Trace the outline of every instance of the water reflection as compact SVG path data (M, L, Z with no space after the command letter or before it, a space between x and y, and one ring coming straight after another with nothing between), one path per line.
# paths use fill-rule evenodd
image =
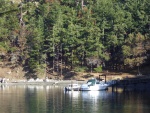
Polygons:
M84 101L82 102L86 105L84 106L91 106L87 108L90 108L85 110L88 110L86 112L90 111L90 112L94 111L97 112L101 111L103 106L108 104L106 100L110 97L108 96L112 96L110 95L112 94L106 91L91 91L93 92L89 91L91 92L83 92L82 97L82 98Z
M71 92L66 92L65 94L68 101L69 99L72 106L70 106L70 110L71 108L72 112L87 113L95 112L99 112L101 107L100 105L103 105L105 100L105 99L109 98L110 95L111 97L111 93L110 93L106 91L88 91L78 92L75 91ZM77 109L74 109L75 108Z
M82 92L78 91L68 92L64 92L63 87L59 86L41 85L1 85L0 88L0 113L134 113L132 112L141 113L149 113L150 111L150 104L149 106L150 101L149 92L127 92L121 93L105 91L84 91Z
M45 86L43 85L35 86L37 85L1 85L0 90L0 101L1 99L0 106L0 113L47 113L48 110L47 105L48 101L50 97L48 96L51 94L50 91L54 91L54 87L46 85ZM57 92L56 88L55 89Z

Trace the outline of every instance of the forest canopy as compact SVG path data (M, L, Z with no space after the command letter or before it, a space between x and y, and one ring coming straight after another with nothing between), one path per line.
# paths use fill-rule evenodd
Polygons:
M149 0L1 0L0 5L0 62L5 62L5 66L9 65L12 68L21 66L28 70L28 76L39 77L46 71L46 73L54 74L56 71L59 75L63 74L64 70L85 71L93 71L100 72L105 69L110 70L121 70L137 68L142 65L149 65L150 41L150 12L149 10L150 4Z

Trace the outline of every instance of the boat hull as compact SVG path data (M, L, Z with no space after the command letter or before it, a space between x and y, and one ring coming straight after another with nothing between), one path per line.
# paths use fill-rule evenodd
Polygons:
M64 90L67 91L79 91L81 89L79 88L68 88L66 86Z
M97 85L91 86L86 85L88 84L83 84L80 89L80 91L96 91L107 90L108 89L108 85L106 84Z

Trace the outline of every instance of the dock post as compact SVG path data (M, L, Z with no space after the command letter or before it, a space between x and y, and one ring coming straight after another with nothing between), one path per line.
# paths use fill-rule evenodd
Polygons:
M112 92L114 92L114 85L112 85Z

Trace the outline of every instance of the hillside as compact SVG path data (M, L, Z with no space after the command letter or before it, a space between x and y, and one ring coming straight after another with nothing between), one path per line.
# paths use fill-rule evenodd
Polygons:
M150 16L149 7L150 7L149 0L130 1L130 0L125 1L119 0L116 1L112 0L78 0L80 1L74 0L2 0L0 3L0 58L1 75L0 76L12 79L23 79L24 77L31 78L43 78L47 76L53 79L86 79L84 76L85 74L74 73L73 71L80 72L102 72L102 70L109 70L110 75L120 76L120 73L126 72L135 75L137 74L137 67L139 67L150 64L150 43L149 20L149 14ZM145 74L148 72L141 69L142 73ZM61 73L64 76L57 76ZM18 4L19 1L23 2ZM121 74L122 77L124 74Z

